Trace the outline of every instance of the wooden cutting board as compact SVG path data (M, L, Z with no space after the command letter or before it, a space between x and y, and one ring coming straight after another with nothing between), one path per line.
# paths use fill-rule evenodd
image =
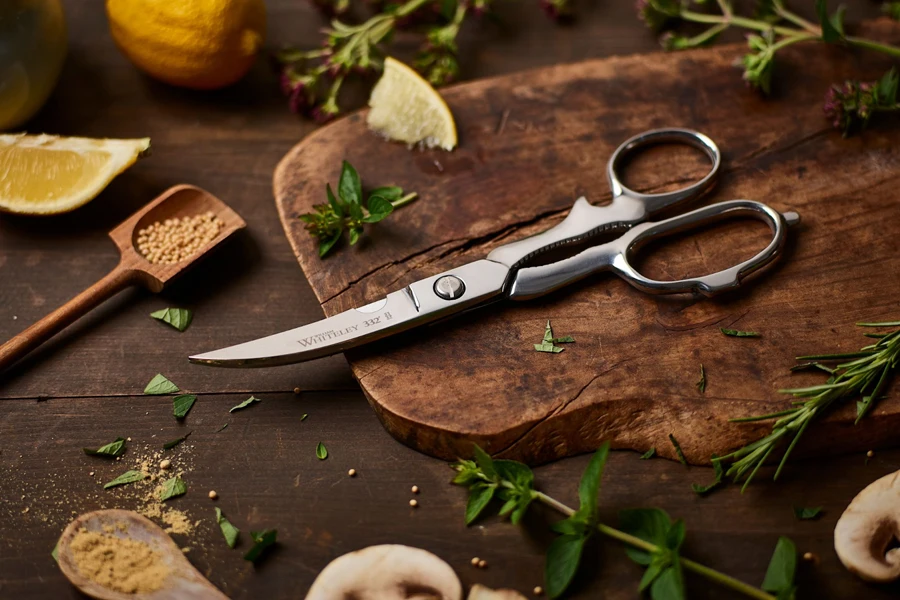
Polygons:
M558 224L579 195L598 205L610 201L604 163L620 142L645 129L669 126L696 128L712 137L725 153L720 186L702 203L747 197L802 214L802 225L791 231L786 255L775 270L735 293L717 299L645 296L612 275L601 275L540 300L499 304L346 353L355 375L386 429L399 441L445 460L470 453L473 440L492 453L536 464L594 449L605 439L615 446L675 457L667 436L674 433L690 462L700 463L765 434L770 424L733 424L728 419L783 409L789 402L777 389L821 382L817 374L790 373L794 355L854 350L868 342L854 322L900 319L900 119L886 117L863 135L845 139L823 118L821 104L830 83L851 76L877 78L888 66L875 56L813 45L779 55L773 98L765 99L743 85L732 61L745 51L743 46L723 46L699 51L619 57L540 69L456 86L442 92L457 121L460 145L454 152L412 150L367 132L364 111L351 115L307 136L283 159L274 176L276 203L290 243L327 316L375 300L416 280L481 258L498 246ZM368 231L357 247L341 246L323 261L296 216L325 201L325 182L336 184L343 158L357 167L365 187L396 184L419 193L419 199ZM650 249L642 268L652 278L680 278L727 266L756 252L768 240L765 226L745 222L724 225ZM862 451L895 442L900 419L895 387L863 423L853 426L854 407L848 406L808 430L801 453ZM705 161L691 151L660 148L637 157L628 170L629 183L645 192L673 188L705 174ZM549 318L556 334L576 338L560 355L534 352ZM865 33L897 39L897 26L877 21ZM724 337L719 327L761 332L760 340ZM709 383L704 394L696 387L702 363Z

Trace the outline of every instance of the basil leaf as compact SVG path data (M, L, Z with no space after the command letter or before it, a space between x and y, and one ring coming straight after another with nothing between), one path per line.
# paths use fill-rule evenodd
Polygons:
M180 395L173 398L173 413L176 419L184 419L187 414L195 403L197 396L193 394L183 394L185 395Z
M324 239L320 239L320 243L318 253L320 258L324 257L336 243L340 239L342 231L340 229L336 229L330 238Z
M591 526L596 524L598 509L598 499L600 484L604 467L607 460L610 446L608 442L604 442L594 454L584 472L579 485L579 494L580 506L577 512Z
M793 510L795 517L799 520L812 520L817 518L821 513L823 507L819 506L820 507L794 507Z
M163 449L166 450L171 449L180 444L190 436L191 432L188 433L181 437L163 444Z
M342 218L344 215L343 208L340 202L336 199L334 194L330 186L330 184L326 183L326 193L329 204L337 217ZM302 217L307 215L301 215L301 219ZM313 215L309 215L311 217Z
M672 433L668 435L669 439L673 446L675 450L678 459L683 465L688 466L685 456L679 443Z
M153 395L162 395L174 393L179 391L178 387L164 376L161 374L156 374L150 381L144 389L144 394Z
M403 195L403 189L397 186L384 186L371 190L369 200L370 203L373 196L378 196L389 202L399 200ZM370 206L369 210L372 210Z
M474 484L470 489L465 514L465 521L467 526L477 519L490 502L494 495L496 490L496 485L482 484Z
M900 79L896 70L893 66L879 81L877 85L877 90L878 98L883 105L894 106L897 102L898 84L900 84ZM898 5L898 11L900 11L900 5Z
M827 11L827 4L826 0L817 0L815 5L817 16L818 16L822 32L822 41L829 43L833 43L839 41L843 38L842 29L843 31L843 12L840 7L833 17L829 17Z
M325 446L322 442L318 442L316 449L316 455L319 460L325 460L328 456L328 452Z
M387 200L380 196L373 196L369 198L367 207L370 214L363 219L363 222L370 223L375 223L380 221L387 217L393 212L394 208L392 204Z
M520 489L529 489L533 486L534 475L530 468L526 465L517 461L501 459L492 460L492 465L497 475L501 478L512 482Z
M483 473L489 480L494 481L498 480L498 475L493 465L493 459L479 446L475 443L474 448L474 457L476 463Z
M231 413L245 408L256 402L261 402L261 400L251 396L251 397L237 405L231 408L229 411Z
M160 501L165 501L171 498L185 494L187 490L186 485L177 475L167 480L163 483L159 492L159 497Z
M362 190L360 178L354 167L348 162L345 159L342 164L342 170L339 181L338 192L340 199L351 206L348 207L352 210L353 205L359 206L362 201Z
M654 582L670 564L667 556L665 558L657 556L648 566L639 584L639 592L643 592L654 583Z
M115 458L124 453L125 449L125 439L120 437L113 442L102 446L97 449L83 448L83 452L88 455L95 456L99 456Z
M655 447L651 447L648 451L641 455L640 458L641 460L645 460L653 458L656 454L656 449Z
M360 227L352 227L349 231L349 242L351 246L356 244L359 241L362 230Z
M761 588L766 591L780 594L792 590L794 586L794 579L797 561L797 553L795 545L789 538L783 536L779 538L769 564Z
M756 338L761 337L761 334L754 332L746 331L742 331L730 329L720 328L721 333L727 336L733 337L737 337Z
M664 570L652 583L650 596L652 600L685 600L686 597L683 576L679 561L674 557L673 564Z
M628 509L620 511L620 526L623 531L656 545L665 547L669 530L671 526L671 520L664 510L656 508L649 508L645 509ZM626 554L635 562L645 566L651 564L652 556L649 552L635 548L627 547Z
M133 470L129 470L104 485L104 489L108 489L114 487L143 480L146 476L141 471Z
M240 530L230 523L223 514L220 508L215 507L216 521L220 528L228 546L233 549L236 544Z
M362 222L364 218L364 215L361 204L349 204L348 208L350 215L351 220L358 222Z
M276 543L277 534L277 530L273 529L269 529L261 531L251 531L251 538L255 545L245 554L243 559L255 563L266 549Z
M554 540L548 549L545 564L545 585L548 598L556 598L562 595L573 579L579 565L586 538L582 536L563 535Z
M192 313L189 309L175 308L166 308L149 314L151 317L166 323L170 325L181 332L185 331L192 321Z

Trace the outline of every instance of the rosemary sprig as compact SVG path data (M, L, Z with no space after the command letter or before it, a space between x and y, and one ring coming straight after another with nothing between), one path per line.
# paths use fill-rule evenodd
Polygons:
M513 524L520 522L532 502L537 501L566 516L551 527L559 536L548 548L545 569L546 591L549 598L560 598L574 577L580 563L584 544L597 533L626 544L626 553L634 562L647 567L639 586L640 591L649 591L651 597L657 600L683 599L685 595L682 569L687 569L711 581L756 600L773 600L793 597L796 548L786 537L780 539L769 565L762 589L750 585L699 563L680 556L680 548L685 536L685 525L680 519L673 523L665 511L657 508L623 510L620 514L621 530L599 522L598 499L602 475L610 446L606 442L595 453L584 472L578 489L580 505L576 510L541 492L534 489L534 474L525 464L509 460L495 460L476 445L474 460L460 460L450 466L458 473L452 481L469 489L469 498L466 509L466 524L472 523L484 512L494 498L503 501L498 514L509 517Z
M763 415L731 419L739 423L774 419L772 433L718 459L730 464L725 474L736 482L744 480L742 490L746 488L759 469L776 449L788 443L773 477L777 480L793 450L805 431L814 420L836 405L851 398L857 397L857 424L883 395L900 362L900 328L878 338L876 343L865 346L858 352L801 356L797 360L814 362L807 364L829 372L829 379L823 384L803 388L785 389L778 391L801 399L792 402L793 406L785 410ZM863 327L887 327L900 325L897 321L881 323L857 323ZM820 365L818 361L839 362L832 370Z

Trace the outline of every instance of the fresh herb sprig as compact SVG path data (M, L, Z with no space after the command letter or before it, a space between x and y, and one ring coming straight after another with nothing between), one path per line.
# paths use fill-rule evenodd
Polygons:
M787 538L781 539L771 560L762 589L750 585L703 565L680 556L680 548L685 536L684 523L680 520L673 522L663 510L654 508L623 511L620 515L622 530L600 523L598 501L601 480L610 445L606 442L595 453L584 472L578 489L580 504L577 511L534 488L534 475L530 468L517 461L494 459L476 445L474 460L460 460L450 466L458 473L452 481L469 489L469 498L466 508L466 523L471 523L483 514L493 499L501 500L500 516L508 516L513 524L521 521L532 502L537 501L565 515L565 519L554 524L552 529L561 535L548 548L545 569L545 590L549 598L560 597L572 581L580 563L585 542L597 533L624 543L630 558L647 569L639 585L640 591L649 590L654 600L675 600L685 598L683 569L689 570L730 589L757 600L791 599L794 588L793 578L796 565L796 550Z
M701 4L700 0L638 0L638 15L653 31L662 32L660 42L666 50L679 50L704 46L715 40L719 34L732 27L752 31L747 36L749 51L737 64L743 69L743 78L750 85L766 94L770 93L776 53L796 43L817 42L865 49L900 58L900 47L864 38L847 35L844 26L844 8L840 7L830 15L826 0L816 0L815 6L818 22L814 23L788 9L784 0L760 0L755 18L736 14L730 0L716 0L717 13L694 11L692 4ZM826 96L824 111L835 127L847 134L866 125L873 112L900 110L896 100L896 84L889 83L896 78L889 72L881 82L863 83L852 81L833 86ZM677 33L672 30L681 22L697 23L708 27L701 34L688 37Z
M395 209L412 201L417 197L416 193L405 194L402 188L395 186L383 186L370 191L364 206L363 201L364 197L360 178L355 168L344 160L336 196L332 190L330 184L326 184L327 203L312 206L315 212L301 215L298 218L305 222L307 231L319 239L319 256L324 257L347 230L350 244L354 245L359 241L364 225L378 223L390 215Z
M809 364L820 366L831 374L824 384L801 388L778 390L799 399L792 402L793 406L785 410L763 415L732 419L739 423L775 419L771 433L745 446L718 459L729 465L725 475L737 482L744 480L744 490L757 472L775 450L788 443L773 477L777 480L794 448L811 423L836 405L853 398L860 398L857 402L857 424L882 396L900 364L900 328L886 334L876 334L878 341L852 353L814 355L797 357L798 361L817 361ZM899 327L900 321L877 323L857 323L862 327ZM819 361L839 363L833 369L820 365Z

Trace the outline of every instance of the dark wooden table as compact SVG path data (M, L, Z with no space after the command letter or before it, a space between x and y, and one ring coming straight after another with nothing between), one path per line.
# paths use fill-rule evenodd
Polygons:
M49 556L58 534L74 514L102 507L134 507L128 495L102 491L100 484L124 470L120 465L86 457L79 449L128 435L133 446L156 445L192 430L188 443L178 450L192 466L186 476L190 493L171 503L202 522L195 533L177 541L191 547L190 560L232 598L297 598L329 561L343 553L376 543L402 543L426 548L450 562L465 583L512 587L527 593L540 582L550 514L538 508L519 528L492 518L467 529L463 523L465 492L450 485L447 465L399 445L382 430L340 356L302 365L264 370L217 370L187 364L186 355L274 332L323 316L282 234L272 200L271 174L279 158L315 126L290 114L265 60L232 89L203 94L171 88L142 77L113 46L100 1L66 0L71 48L60 84L48 105L29 127L29 131L103 137L152 137L154 154L117 179L96 201L70 215L43 219L0 216L0 338L7 339L96 280L115 265L116 253L105 232L163 190L182 181L202 186L231 204L248 222L249 230L160 297L141 291L123 292L0 378L0 598L78 598ZM900 467L900 452L884 452L867 462L859 455L793 464L777 485L761 479L743 495L733 487L701 500L688 484L710 479L710 471L661 460L641 461L635 453L614 453L607 468L601 499L603 518L612 523L619 508L656 505L687 521L686 555L758 585L778 535L790 535L802 552L814 552L820 561L800 564L801 598L888 598L898 589L868 587L842 569L832 549L832 528L846 504L867 483ZM632 2L609 1L580 4L577 23L559 28L543 18L538 7L505 2L497 8L503 23L469 25L463 37L463 75L467 79L585 58L654 50L657 44L635 17ZM640 573L616 543L596 539L574 587L574 597L636 598ZM255 569L223 543L214 521L208 489L219 492L217 504L243 530L278 527L280 547ZM324 20L302 0L269 1L269 46L305 39L312 45ZM535 469L540 488L565 501L575 503L577 482L588 457L579 457ZM183 425L172 419L170 398L141 395L145 383L159 371L201 398ZM148 318L148 313L169 305L195 309L194 324L182 335ZM730 594L689 577L691 597L724 598ZM824 506L820 520L797 522L791 506ZM227 410L252 393L264 402L232 415ZM850 19L877 14L877 3L856 3ZM476 554L490 562L487 570L475 570L468 562ZM316 459L315 446L322 440L331 454L325 462ZM408 506L413 484L421 487L418 510ZM412 50L415 42L400 36L400 48Z

